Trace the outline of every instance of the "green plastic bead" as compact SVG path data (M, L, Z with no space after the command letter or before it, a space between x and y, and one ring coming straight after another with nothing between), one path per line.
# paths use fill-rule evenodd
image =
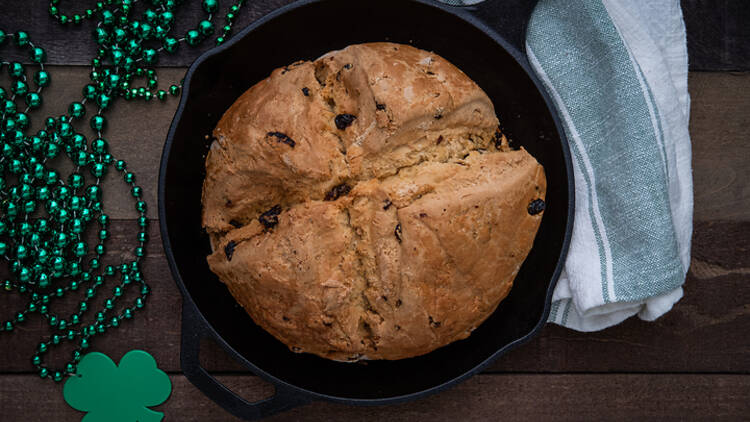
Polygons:
M34 355L32 358L32 364L36 366L40 365L41 363L41 357L38 355Z
M113 24L115 19L114 15L111 11L107 10L103 10L101 13L101 20L102 24L108 26Z
M78 173L73 173L69 176L68 181L68 183L75 189L79 188L83 186L85 182L85 180L82 174Z
M144 63L151 65L156 63L158 56L156 50L152 49L147 49L143 51L142 56Z
M158 14L151 9L147 9L143 14L144 19L149 22L153 23L158 18Z
M163 11L159 16L159 20L162 25L169 26L174 22L174 15L172 12L168 11Z
M41 353L45 353L48 349L48 347L46 343L42 342L43 343L39 343L38 347L38 351ZM53 315L53 317L50 317L50 321L52 321L54 317L56 323L56 319Z
M216 41L216 45L218 46L224 43L225 41L224 37L217 37Z
M154 27L148 23L144 22L140 25L140 27L138 33L137 33L140 38L144 40L148 40L152 38L154 33Z
M33 47L32 50L30 54L31 58L32 61L36 63L42 63L46 62L46 54L44 49L37 47Z
M112 88L113 88L117 87L121 79L119 75L115 74L110 74L107 78L107 85Z
M111 52L111 58L113 63L117 66L118 66L123 63L124 58L126 57L124 52L122 49L118 48L113 48Z
M16 62L14 62L9 65L9 72L12 77L18 79L23 78L24 74L25 74L25 70L24 66L20 63Z
M116 43L120 43L127 39L127 32L121 28L117 28L112 31L112 36L115 42Z
M91 84L87 84L89 85L85 85L82 92L85 98L89 100L93 100L95 99L97 94L97 90L95 86Z
M26 95L28 92L28 87L26 83L20 80L14 82L11 88L11 90L15 95L22 96Z
M109 34L104 28L98 27L94 29L94 38L98 45L104 45L108 43L109 39Z
M169 88L169 93L174 96L180 95L179 94L180 90L180 87L176 85L171 85Z
M134 248L134 253L136 257L142 257L145 255L145 251L143 247L137 246L139 247Z
M28 214L29 214L33 213L36 209L36 202L34 201L26 201L24 204L24 211Z
M93 185L86 189L86 196L88 200L93 201L98 201L101 197L101 189L99 186Z
M89 343L88 339L84 338L82 340L81 338L80 346L82 349L86 349L89 347Z
M205 12L208 13L214 13L218 8L218 1L216 0L203 0L202 2L202 6Z
M48 377L49 373L48 369L44 368L42 368L41 370L40 368L39 374L40 378L42 378L43 379Z
M17 110L15 103L11 100L5 100L3 103L3 109L6 115L7 114L15 114Z
M147 233L143 232L139 232L137 237L139 242L144 243L148 241L148 237Z
M61 122L59 125L58 131L60 135L63 139L67 139L71 137L72 136L74 132L73 128L71 124L67 122Z
M103 177L106 173L107 168L104 164L100 163L95 163L91 168L91 172L95 177L99 178Z
M214 31L214 27L212 23L210 21L206 20L202 20L198 25L198 29L201 34L202 35L206 37L211 35Z
M27 95L25 100L27 105L30 109L35 109L39 108L42 104L42 97L38 94L36 92L32 92Z
M29 34L24 31L17 31L15 35L15 41L17 46L22 47L23 47L29 44Z
M87 208L85 208L81 210L80 214L82 219L87 222L91 220L93 215L91 209Z
M19 273L18 278L21 282L25 283L29 281L31 279L32 273L29 269L24 267L25 268L21 268L21 270Z
M29 124L29 120L28 115L22 112L15 114L15 116L16 122L20 129L25 129L27 128Z
M0 45L1 45L6 41L7 37L6 33L4 31L0 30Z
M85 107L82 103L78 102L72 102L68 108L68 112L70 116L77 119L82 117L84 116L86 111Z
M188 31L185 37L186 42L191 46L195 46L199 44L200 40L201 40L200 33L198 30L191 30L189 31Z
M98 244L95 248L96 253L100 256L105 254L106 250L104 245L102 244Z
M77 257L81 257L85 256L87 252L87 248L85 243L83 242L77 242L74 248L74 252Z
M95 130L96 131L102 131L106 126L106 121L104 117L99 115L96 115L91 118L90 123L91 128Z
M133 315L131 309L127 308L123 311L123 317L126 319L131 319Z
M84 166L88 164L89 160L89 156L86 152L80 151L75 154L74 158L74 162L79 166Z
M109 106L111 101L111 97L109 95L103 94L99 94L97 97L97 105L102 109L107 109Z

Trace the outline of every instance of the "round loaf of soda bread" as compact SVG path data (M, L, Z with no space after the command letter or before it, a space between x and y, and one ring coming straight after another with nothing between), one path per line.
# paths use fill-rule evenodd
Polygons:
M223 115L213 134L215 138L206 159L206 176L203 188L203 222L214 251L207 259L210 267L256 323L296 352L305 352L336 360L398 359L421 355L467 336L492 313L509 292L517 272L531 248L543 214L546 183L543 167L523 149L513 150L500 132L492 101L469 77L437 54L400 44L370 42L331 52L312 62L304 60L276 70L242 95Z

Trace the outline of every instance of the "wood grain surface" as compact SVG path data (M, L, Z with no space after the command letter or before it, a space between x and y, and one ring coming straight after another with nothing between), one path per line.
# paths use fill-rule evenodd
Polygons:
M743 0L680 0L687 29L687 37L691 71L750 70L750 28L747 24L750 19L750 2ZM49 64L87 65L96 52L95 47L91 40L91 33L94 27L94 22L85 22L79 27L63 27L49 19L48 8L49 0L5 0L0 3L0 28L7 32L26 30L32 36L32 40L47 49ZM294 2L294 0L256 0L247 2L235 21L235 34L252 22L278 8ZM200 2L193 0L185 3L176 15L175 35L181 36L194 27L205 16L200 9ZM196 47L189 47L183 44L175 54L160 56L158 65L183 67L188 65L201 53L211 47L207 44ZM61 2L60 11L70 15L93 3L75 0ZM5 59L16 60L26 63L31 61L24 52L9 52ZM219 26L224 24L221 16L216 21ZM222 7L227 7L226 2L222 2Z
M669 314L650 324L633 318L618 326L597 333L580 333L549 324L532 342L503 356L482 374L438 395L401 405L370 408L317 402L277 416L271 420L325 421L330 420L484 420L517 419L565 420L702 419L737 420L750 418L750 284L750 142L750 73L692 72L690 78L695 216L691 268L685 286L685 296ZM127 160L145 191L151 220L150 239L142 269L154 293L145 310L119 330L94 341L91 348L117 359L133 347L148 350L171 376L174 388L171 398L156 410L166 412L166 420L195 421L236 421L198 391L182 376L179 364L181 298L169 272L161 244L156 217L156 185L162 146L177 103L176 97L164 102L116 102L108 116L110 129L106 133L115 156ZM47 330L36 316L10 335L0 335L0 421L78 421L83 415L63 403L60 386L37 378L28 359ZM41 111L32 115L32 128L48 115L60 115L88 80L89 31L65 29L50 23L41 1L30 0L27 7L8 7L6 2L0 3L0 29L26 29L47 48L51 63L64 64L48 66L53 79ZM108 255L113 259L132 259L135 214L130 196L116 177L105 180L105 203L113 220ZM250 400L270 396L274 389L231 359L216 344L204 343L201 355L203 365L229 387ZM164 87L184 76L185 67L198 52L185 49L159 63L159 84ZM717 64L743 69L745 58L735 47L727 47L709 61L691 62L708 70ZM251 1L236 25L241 26L290 0ZM699 21L690 17L694 10L706 10L708 1L682 0L689 29ZM4 294L0 296L0 320L6 319L18 306L17 296ZM718 25L709 23L716 17L707 15L706 32L712 30L743 34L744 28L726 29L731 23L725 15ZM695 34L691 43L691 56L695 50L696 36L709 46L711 36ZM185 16L201 16L194 4L184 10ZM64 349L49 358L60 363L68 353ZM735 5L720 1L725 14ZM80 5L81 1L62 2L64 7ZM6 74L1 72L0 85L4 85Z
M645 420L674 421L693 420L734 421L746 419L750 411L747 393L750 388L750 377L733 375L635 374L564 374L558 375L512 374L496 375L485 374L476 376L454 388L411 403L379 407L358 407L317 401L265 419L269 421L384 421L395 422L418 421L459 421L464 422L517 420L592 421L640 421ZM0 384L1 409L5 415L20 415L24 417L11 421L78 421L84 414L66 406L56 387L50 383L42 383L30 375L8 375ZM165 413L165 421L195 422L216 421L239 421L208 400L181 375L172 375L173 396L164 404L153 409ZM241 375L227 375L217 377L223 384L249 399L259 399L273 394L273 388L256 377ZM33 413L29 411L29 398L34 397ZM26 418L33 414L35 419Z

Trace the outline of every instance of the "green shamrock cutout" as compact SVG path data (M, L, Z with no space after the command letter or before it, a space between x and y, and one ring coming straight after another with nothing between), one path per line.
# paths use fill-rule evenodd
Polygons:
M80 422L160 422L165 414L147 408L161 404L168 398L171 392L171 383L166 373L157 368L156 362L150 354L141 350L132 350L123 356L118 366L105 354L94 352L86 354L79 363L76 375L69 377L64 386L63 395L66 402L76 410L88 412Z

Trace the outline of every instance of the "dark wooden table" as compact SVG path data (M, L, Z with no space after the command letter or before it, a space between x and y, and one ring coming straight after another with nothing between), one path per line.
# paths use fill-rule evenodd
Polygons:
M277 416L273 420L452 420L547 419L564 420L617 419L750 419L750 183L750 72L750 40L746 24L750 8L738 1L715 2L684 0L691 58L690 93L692 97L691 126L695 190L695 219L692 260L683 298L670 313L652 324L633 319L605 331L583 334L548 324L537 339L505 356L481 374L443 393L403 405L367 408L316 402ZM181 374L179 359L181 298L169 272L161 244L155 212L157 172L163 142L178 101L171 99L165 103L117 102L109 115L108 137L115 155L128 161L145 190L150 208L150 241L143 267L154 293L145 311L119 330L96 340L91 348L117 359L133 348L148 350L173 380L172 398L155 409L166 413L166 420L193 421L236 420L196 390ZM63 28L49 21L44 0L4 1L0 5L0 29L10 32L25 28L48 52L53 84L46 94L44 107L31 122L38 123L44 116L61 114L87 81L93 49L89 25L79 29ZM47 331L38 316L11 334L0 336L0 421L78 421L83 415L64 404L60 385L39 380L28 360L35 345ZM202 349L203 365L231 388L252 401L271 394L274 389L233 361L215 345L207 342ZM113 219L110 255L132 260L130 241L134 225L131 199L116 181L107 180L105 202ZM178 81L198 51L182 47L182 53L160 61L160 81ZM239 28L289 0L254 1L241 13ZM20 304L14 295L0 295L0 319L6 319ZM197 22L198 6L190 5L177 18L183 21Z

